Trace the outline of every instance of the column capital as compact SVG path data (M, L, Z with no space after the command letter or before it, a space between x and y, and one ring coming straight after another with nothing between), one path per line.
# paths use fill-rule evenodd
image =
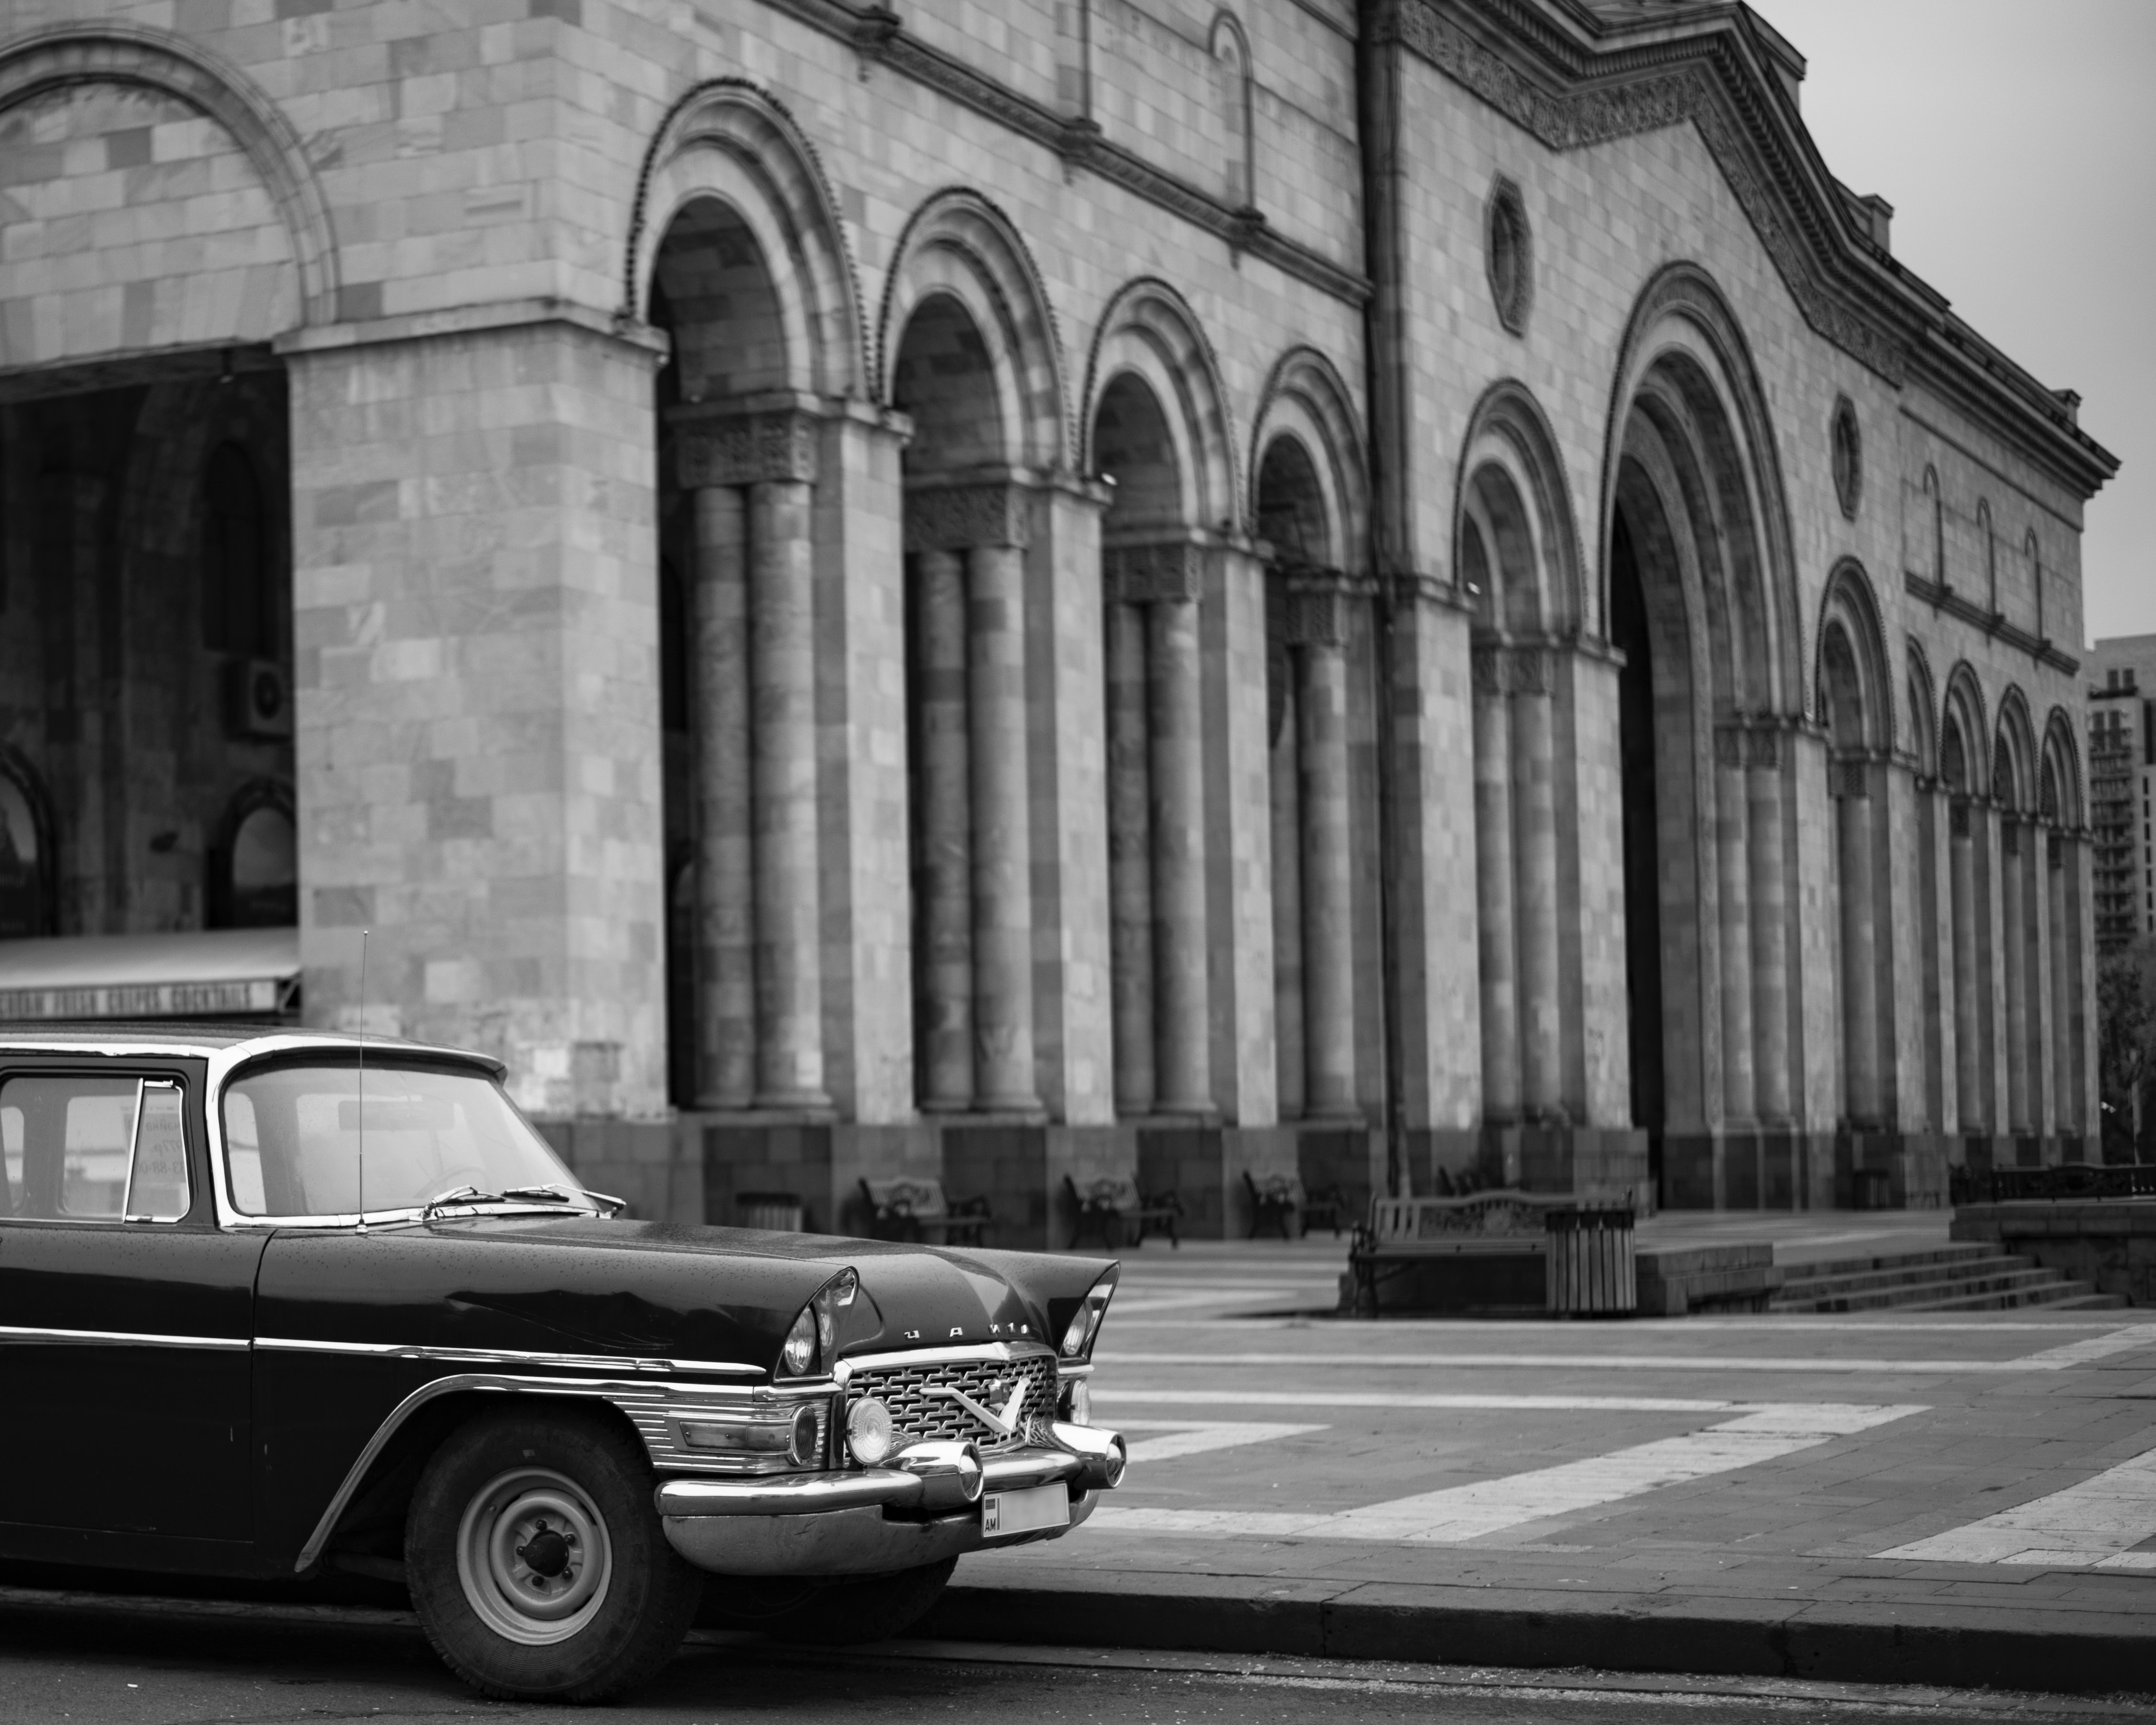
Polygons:
M1111 598L1128 603L1196 602L1201 591L1203 547L1189 539L1117 545L1105 547L1101 557L1105 584Z
M1870 793L1869 770L1871 763L1867 757L1836 757L1829 762L1829 786L1830 797L1861 800L1868 798Z
M984 547L1024 547L1030 543L1029 493L1026 487L1005 480L947 484L914 482L906 486L905 500L905 549L910 552L966 550Z
M695 407L678 410L670 417L675 441L676 479L685 490L712 486L741 486L768 481L815 482L819 475L818 447L823 415L797 405L742 408L731 403L716 408Z
M1556 684L1558 649L1539 644L1522 644L1511 642L1482 641L1471 647L1471 666L1475 692L1484 696L1512 694L1548 695L1553 692Z
M1286 577L1283 636L1287 645L1340 648L1346 643L1348 591L1343 582L1326 573L1297 572Z

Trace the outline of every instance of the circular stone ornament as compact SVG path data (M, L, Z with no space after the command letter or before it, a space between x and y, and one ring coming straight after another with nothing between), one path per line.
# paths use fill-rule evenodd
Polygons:
M1532 234L1519 187L1509 178L1501 175L1494 180L1486 205L1486 262L1491 290L1500 321L1510 333L1524 334L1532 300Z
M1838 397L1830 421L1830 455L1832 475L1840 506L1846 519L1856 520L1861 502L1863 480L1861 438L1856 408L1846 395Z

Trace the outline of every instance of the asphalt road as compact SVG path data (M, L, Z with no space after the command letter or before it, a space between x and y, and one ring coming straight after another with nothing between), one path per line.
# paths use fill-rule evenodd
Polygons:
M651 1686L606 1710L502 1705L477 1700L441 1668L410 1624L389 1613L275 1611L190 1602L131 1602L7 1589L0 1597L0 1720L120 1725L210 1725L210 1722L410 1722L665 1721L905 1722L1017 1718L1043 1722L1320 1721L1572 1722L1853 1722L1892 1718L2000 1725L2004 1722L2147 1719L2146 1704L1804 1683L1623 1677L1580 1672L1507 1672L1324 1661L904 1643L864 1654L796 1653L725 1637L699 1637Z

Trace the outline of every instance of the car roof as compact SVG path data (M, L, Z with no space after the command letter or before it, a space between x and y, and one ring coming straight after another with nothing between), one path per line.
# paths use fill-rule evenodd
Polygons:
M262 1052L294 1052L312 1048L341 1050L362 1047L370 1054L419 1055L477 1063L501 1073L504 1064L495 1057L473 1050L377 1034L262 1024L155 1021L81 1020L0 1024L0 1052L10 1050L126 1055L209 1055L259 1045Z

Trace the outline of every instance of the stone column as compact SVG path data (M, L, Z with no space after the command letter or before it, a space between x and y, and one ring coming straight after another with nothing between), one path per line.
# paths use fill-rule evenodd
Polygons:
M1747 840L1748 783L1744 762L1745 732L1737 726L1719 726L1715 732L1715 806L1713 834L1717 887L1723 1122L1730 1126L1750 1124L1755 1115L1752 1009L1752 931L1748 891L1751 865Z
M1513 649L1508 662L1513 741L1513 810L1515 838L1523 1116L1532 1122L1558 1117L1563 1103L1563 1057L1558 947L1558 863L1556 826L1553 691L1549 654L1541 648Z
M1518 1120L1522 1104L1512 788L1512 742L1505 650L1500 645L1476 646L1472 656L1474 792L1484 1119L1494 1124Z
M706 485L693 492L696 537L695 603L698 812L699 1060L697 1107L738 1110L750 1105L756 1086L756 1033L747 509L744 494L735 486Z
M827 1109L823 1040L813 531L819 423L807 412L683 409L678 426L680 481L686 489L744 488L746 583L746 714L706 713L706 724L733 726L706 739L721 751L746 743L749 888L753 927L753 1106L783 1110ZM732 531L731 506L713 503L707 523L700 504L700 541L707 526L716 545ZM731 877L722 873L706 891L740 890L737 852ZM706 556L700 548L699 598L703 598ZM723 1092L736 1106L742 1099L737 1087ZM736 1029L735 1058L747 1046ZM706 762L706 771L726 772L721 762Z
M1876 906L1869 767L1860 759L1834 762L1840 875L1840 922L1842 987L1845 1115L1851 1126L1870 1127L1881 1121L1878 1008L1876 978Z
M2025 958L2027 1111L2030 1132L2049 1136L2057 1132L2056 1081L2049 1048L2052 995L2046 828L2037 820L2025 824L2022 848Z
M1034 1069L1031 947L1033 939L1024 631L1023 498L1004 487L1007 526L997 542L975 547L967 559L971 581L969 676L972 725L973 845L973 937L977 1106L988 1110L1030 1111L1039 1107Z
M1152 832L1158 1111L1200 1115L1212 1111L1204 867L1206 840L1203 803L1202 691L1195 570L1191 570L1189 596L1157 596L1146 617L1151 782L1148 813Z
M1301 1117L1307 1096L1305 1043L1301 841L1302 829L1300 726L1292 649L1286 644L1284 627L1279 644L1281 713L1278 733L1272 743L1269 783L1272 843L1276 1108L1282 1122Z
M1337 591L1310 585L1291 593L1291 638L1298 646L1301 794L1306 1111L1313 1118L1359 1119L1354 1091L1353 977L1344 597Z
M815 731L815 679L810 519L814 485L802 480L762 480L750 488L752 687L754 703L753 792L758 1061L757 1107L773 1109L826 1108L821 1029L821 941Z
M1987 1129L1990 1117L1983 1082L1979 1028L1979 989L1986 984L1979 964L1978 931L1979 910L1975 868L1973 808L1968 798L1955 795L1949 802L1953 1011L1955 1027L1958 1111L1962 1132L1966 1135Z
M974 1101L974 970L970 802L973 731L968 705L966 576L960 555L937 549L915 552L915 610L921 859L918 963L922 1037L920 1107L928 1111L968 1109Z
M1762 728L1747 733L1746 745L1753 1008L1754 1110L1763 1125L1787 1126L1793 1118L1790 1080L1791 1057L1787 921L1787 879L1784 851L1781 736L1778 730Z
M2025 876L2022 824L2017 810L2003 806L1999 819L1999 866L2005 1042L2005 1076L2006 1083L2008 1130L2019 1135L2032 1129L2029 1107Z
M1114 1089L1117 1112L1126 1117L1152 1113L1156 1096L1150 773L1151 752L1147 704L1146 621L1142 607L1117 598L1111 586L1106 606L1107 706L1106 714Z
M2071 1029L2072 1003L2071 940L2065 838L2056 830L2046 834L2046 901L2050 940L2050 1031L2056 1130L2063 1133L2080 1131L2079 1097Z

